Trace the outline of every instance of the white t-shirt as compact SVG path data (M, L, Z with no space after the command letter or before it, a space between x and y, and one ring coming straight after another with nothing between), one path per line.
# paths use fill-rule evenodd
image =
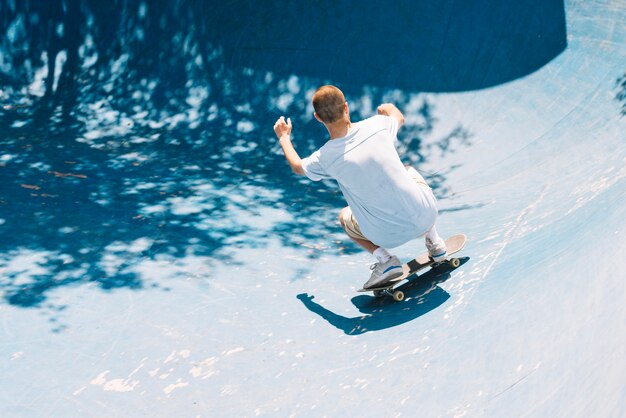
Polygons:
M341 138L330 140L310 156L302 160L302 167L307 177L315 181L332 178L336 180L354 215L364 236L376 245L392 249L424 234L434 225L437 215L436 201L429 187L425 185L419 185L411 177L402 163L395 147L398 123L395 118L382 115L378 115L353 124L348 136Z

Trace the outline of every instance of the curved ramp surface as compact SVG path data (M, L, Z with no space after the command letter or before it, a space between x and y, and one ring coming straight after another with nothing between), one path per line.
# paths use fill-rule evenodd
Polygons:
M96 2L84 0L61 5L7 1L0 3L0 102L0 384L0 415L5 416L570 416L622 417L626 415L626 284L626 145L626 2L619 1L440 2L396 2L388 8L365 5L353 11L341 1L271 8L240 0L214 6L200 2ZM354 120L371 116L380 102L395 102L407 116L397 145L404 161L417 167L431 183L440 201L439 230L445 236L464 232L469 238L459 269L428 272L407 291L403 303L356 293L368 276L372 257L352 246L334 220L345 203L334 183L313 183L291 175L270 128L279 115L292 117L296 148L304 156L323 144L325 132L313 119L310 99L316 87L330 81L345 90ZM415 241L393 250L405 261L423 251L423 243Z

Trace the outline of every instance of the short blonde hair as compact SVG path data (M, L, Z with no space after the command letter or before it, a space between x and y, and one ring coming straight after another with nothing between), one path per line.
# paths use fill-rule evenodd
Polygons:
M332 123L338 120L343 116L345 99L344 94L337 87L330 85L325 85L318 88L313 96L312 100L313 106L318 117L325 123Z

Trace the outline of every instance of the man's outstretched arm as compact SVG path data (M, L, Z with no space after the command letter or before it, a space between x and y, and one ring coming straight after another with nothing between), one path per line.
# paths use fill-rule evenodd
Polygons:
M390 103L385 103L378 106L377 110L378 114L394 117L398 122L398 130L404 123L404 117L401 111L394 105Z
M289 117L285 123L285 119L282 115L274 125L274 130L279 140L279 142L286 158L293 172L300 175L305 175L304 171L302 167L302 161L292 144L291 139L291 133L292 127L290 118Z

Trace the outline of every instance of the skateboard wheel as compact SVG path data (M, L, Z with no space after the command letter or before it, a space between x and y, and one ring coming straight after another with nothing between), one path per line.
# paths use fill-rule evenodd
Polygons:
M460 266L460 260L458 258L454 258L449 261L449 265L454 268L456 268Z
M373 294L376 297L380 297L384 296L385 292L384 290L375 290L374 289Z
M405 296L403 292L398 290L393 293L393 298L394 300L399 302L404 300Z

